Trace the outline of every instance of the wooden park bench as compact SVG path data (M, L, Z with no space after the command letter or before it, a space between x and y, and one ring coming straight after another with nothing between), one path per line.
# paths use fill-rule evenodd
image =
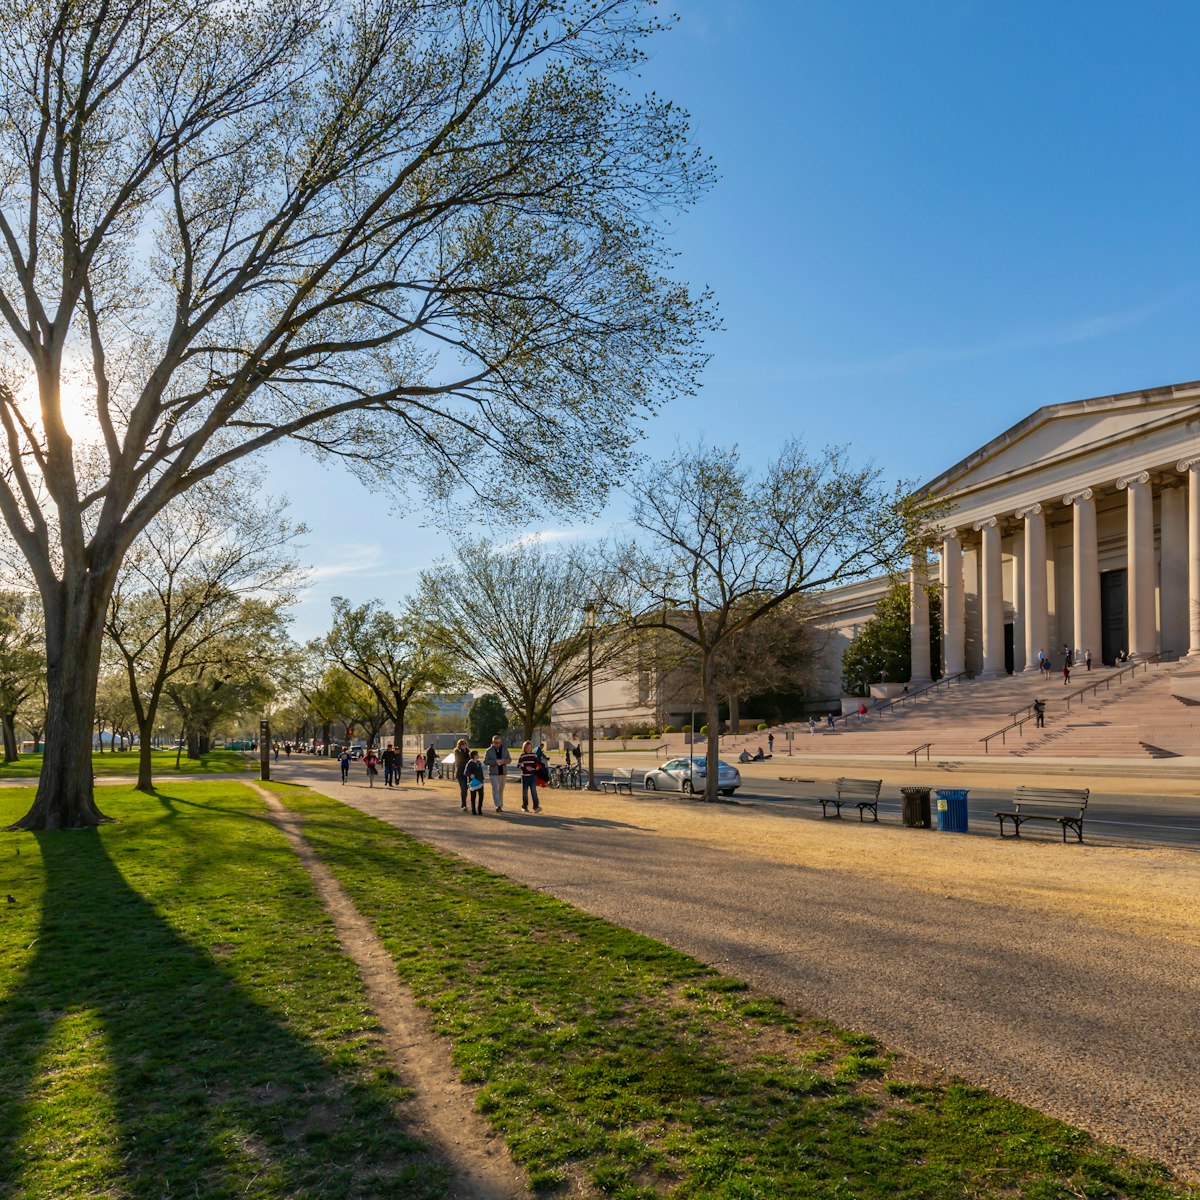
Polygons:
M1019 837L1021 823L1028 820L1047 820L1060 822L1064 844L1067 839L1067 828L1073 829L1079 843L1083 842L1082 827L1090 789L1067 789L1030 787L1022 786L1015 789L1012 809L995 813L999 820L1001 837L1005 837L1005 821L1013 821L1014 836Z
M634 768L615 768L611 780L601 781L601 790L607 792L618 793L625 792L632 795L634 783Z
M841 818L841 807L843 803L856 797L855 802L860 814L860 821L865 820L865 811L872 811L873 820L878 821L878 801L882 780L874 780L852 779L843 777L832 782L836 793L835 798L823 797L812 801L822 806L822 816L827 818L829 805L835 806L835 817Z

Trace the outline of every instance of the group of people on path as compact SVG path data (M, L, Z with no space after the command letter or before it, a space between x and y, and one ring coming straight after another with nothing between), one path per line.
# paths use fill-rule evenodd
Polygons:
M469 748L466 738L459 738L454 751L454 777L459 783L461 809L476 815L483 814L485 778L490 785L491 796L494 812L504 812L504 796L507 779L514 761L500 734L495 734L481 759L478 751ZM542 812L537 788L549 782L549 760L543 744L534 749L533 742L526 740L515 764L522 784L521 801L523 811Z
M459 738L453 753L453 776L459 785L461 809L479 815L483 812L485 785L489 782L494 812L503 812L505 787L513 765L512 753L497 733L481 758L478 751L470 748L466 738ZM515 764L522 786L522 811L542 812L538 787L549 783L549 760L543 743L535 747L531 741L525 741ZM397 786L401 781L402 754L390 743L379 756L372 748L367 750L363 758L369 786L373 788L381 762L384 770L384 786ZM423 785L438 761L436 747L432 745L425 751L418 752L413 761L416 782ZM353 758L349 749L344 747L338 757L342 784L347 782Z

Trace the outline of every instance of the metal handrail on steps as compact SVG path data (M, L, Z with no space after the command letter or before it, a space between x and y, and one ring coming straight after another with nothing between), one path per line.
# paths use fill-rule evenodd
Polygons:
M904 753L913 755L914 768L917 764L917 756L920 751L924 750L926 754L926 762L930 761L930 749L933 743L928 742Z
M1070 711L1071 702L1080 698L1086 694L1097 691L1102 684L1107 691L1112 683L1134 675L1138 669L1165 661L1175 661L1178 655L1162 652L1149 655L1113 674L1108 674L1077 690L1063 697L1066 702L1066 712ZM1033 719L1035 714L1031 711L1024 716L981 738L985 748L985 753L990 753L990 741L997 736L1001 737L1002 745L1006 743L1006 733L1016 728L1019 732L1025 723ZM1032 704L1026 707L1032 710Z
M868 715L879 716L898 706L924 697L936 692L943 687L970 678L970 673L963 671L950 676L945 676L934 682L919 689L875 706L868 706ZM857 715L853 712L842 714L834 719L835 724L840 721L848 723L851 717Z

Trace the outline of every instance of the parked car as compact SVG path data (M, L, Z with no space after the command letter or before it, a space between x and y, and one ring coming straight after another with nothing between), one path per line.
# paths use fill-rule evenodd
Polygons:
M706 759L702 757L686 757L669 760L659 767L647 772L644 786L650 790L681 791L688 794L704 790L707 771ZM741 784L740 771L735 767L718 759L718 790L722 795L731 796Z

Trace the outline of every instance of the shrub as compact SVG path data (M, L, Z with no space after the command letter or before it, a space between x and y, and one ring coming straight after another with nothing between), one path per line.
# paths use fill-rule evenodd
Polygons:
M662 734L665 735L679 732L674 725L663 725Z
M706 724L700 727L699 733L702 735L707 735L709 732L709 726Z
M756 730L760 732L766 731L768 728L768 724L760 722L756 726Z
M683 733L687 734L692 732L693 728L691 724L685 724L681 727Z

